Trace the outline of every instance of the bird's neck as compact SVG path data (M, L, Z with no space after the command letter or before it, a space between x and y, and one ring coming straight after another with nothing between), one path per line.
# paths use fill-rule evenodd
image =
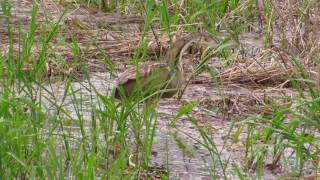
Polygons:
M170 67L171 71L178 72L176 71L180 72L183 71L183 66L181 61L178 57L178 59L172 59L172 60L167 62L168 66Z
M169 64L167 65L173 68L176 67L178 60L174 59L168 59L166 63Z
M178 53L179 55L178 51L177 53L175 49L170 49L167 53L165 58L164 60L170 67L174 67L178 65L179 61L179 58Z

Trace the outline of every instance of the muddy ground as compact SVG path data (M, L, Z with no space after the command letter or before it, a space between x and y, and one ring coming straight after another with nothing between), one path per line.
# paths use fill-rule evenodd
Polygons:
M272 105L268 103L270 99L278 99L281 103L286 104L286 97L291 97L295 94L284 77L282 77L284 69L290 71L290 68L285 68L279 63L273 63L276 59L271 57L261 65L256 60L269 53L264 48L263 41L258 33L242 34L241 42L246 52L246 62L238 62L231 66L226 66L216 57L208 64L220 73L221 83L214 83L207 72L201 74L190 83L180 101L176 97L161 100L157 110L159 113L157 133L152 158L152 166L156 169L170 169L169 174L172 179L210 179L210 168L214 167L208 152L199 142L201 138L193 124L185 116L176 123L179 130L168 128L168 123L183 105L194 100L202 100L201 105L193 110L192 114L202 126L207 126L210 130L210 134L221 154L222 159L230 163L235 162L239 165L245 165L244 148L243 144L246 134L242 133L238 142L234 143L225 139L226 135L232 123L236 122L251 115L263 113L273 113ZM111 75L109 68L104 64L107 60L103 54L107 53L113 61L117 72L125 71L134 51L138 46L143 25L143 18L138 16L130 17L114 13L106 13L71 3L61 4L51 1L40 1L40 9L37 19L41 24L39 33L47 31L51 27L51 23L57 21L67 7L68 11L62 21L63 25L56 41L56 46L51 48L52 56L56 57L60 56L70 62L71 66L62 66L54 61L49 61L48 70L49 76L62 75L71 75L76 78L72 85L76 88L82 89L79 93L85 96L91 93L80 87L87 82L75 77L81 76L81 68L71 61L74 61L71 51L63 41L70 42L73 34L76 38L82 51L81 58L89 68L92 83L103 95L107 93L118 74ZM12 26L21 27L22 31L27 30L31 18L32 2L25 0L21 1L12 0ZM149 47L149 54L153 59L168 47L168 37L158 31L158 35L160 40L161 48L160 50L151 32L148 36L150 40ZM280 169L271 171L266 166L264 179L274 179L290 171L295 162L290 163ZM189 76L199 61L199 54L185 54L184 65ZM0 47L1 51L8 49L8 39L6 26L0 25ZM56 82L49 89L55 93L56 97L63 96L64 88L61 82ZM180 140L187 145L188 152L183 152L176 143ZM236 179L233 171L230 165L226 172L231 179ZM307 176L316 172L306 166L305 175ZM0 24L4 24L4 18L0 17ZM90 120L90 106L87 111ZM236 49L233 49L235 55L239 53ZM290 152L286 153L289 159ZM47 107L49 111L53 107ZM39 50L34 48L35 53ZM18 42L18 38L13 41ZM78 127L69 127L73 129Z

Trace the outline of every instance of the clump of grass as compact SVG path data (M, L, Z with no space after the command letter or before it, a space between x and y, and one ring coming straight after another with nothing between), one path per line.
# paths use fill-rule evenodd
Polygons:
M49 32L37 35L39 24L36 19L39 5L34 1L29 30L26 34L21 34L23 44L15 56L14 51L13 35L15 30L10 23L7 23L10 47L8 54L2 54L1 75L3 79L1 89L1 126L0 130L1 140L0 177L37 178L53 177L60 178L73 177L93 179L97 177L108 178L138 178L149 168L150 156L156 128L156 115L153 108L147 106L143 109L135 108L139 102L139 97L122 104L119 109L114 98L99 92L90 81L87 70L83 67L84 83L80 82L77 88L72 81L69 76L63 81L64 90L63 94L56 94L52 88L50 77L48 82L44 83L48 53L55 37L59 31L61 17ZM74 38L70 46L74 58L81 60L81 48ZM42 39L39 54L35 54L32 62L26 62L32 54L32 47L36 45L36 37ZM10 5L5 0L2 4L2 8L6 13L7 21L10 22ZM146 48L138 49L134 61L138 63L144 56ZM128 142L130 132L134 134L136 149L132 148L133 144ZM24 72L24 67L29 65L33 64L33 70ZM84 106L91 111L89 119L85 114ZM68 133L69 125L78 127ZM143 36L141 48L146 43ZM85 91L90 96L82 96ZM145 31L149 29L146 24ZM89 102L89 107L84 103Z
M1 1L1 9L6 20L8 39L8 52L0 52L0 75L1 79L0 108L0 179L11 177L26 179L53 177L59 179L72 177L81 178L124 179L129 178L136 179L145 175L150 166L150 157L157 127L157 116L153 106L140 107L139 103L145 98L140 94L124 102L118 108L115 99L96 89L92 83L86 68L83 64L84 59L82 50L75 37L69 46L76 63L74 67L83 73L83 82L79 82L79 86L75 86L71 78L67 77L63 82L64 88L62 95L55 94L50 80L45 84L46 65L51 64L48 60L53 41L59 33L62 17L49 28L40 32L39 28L41 24L37 22L39 6L34 0L29 26L27 30L11 23L11 4L7 1ZM262 179L266 168L273 170L281 167L287 171L294 173L298 176L302 176L308 162L315 162L311 168L318 169L319 147L319 140L318 136L320 116L320 107L319 90L315 86L303 62L306 52L316 48L313 43L299 44L300 39L308 40L307 36L297 36L295 41L285 38L285 27L281 31L281 46L273 53L278 53L285 65L290 64L297 74L292 75L292 71L287 71L287 80L298 95L290 99L290 103L283 106L275 104L273 114L252 115L239 122L232 122L222 150L218 149L208 130L200 125L198 121L189 113L200 103L194 102L182 107L172 122L172 126L185 114L198 131L202 139L198 140L208 151L212 160L211 175L213 179L222 178L227 179L227 169L231 166L240 179L246 179L250 174L250 170L254 170L256 178ZM209 48L204 52L199 65L193 71L189 81L204 71L209 71L216 82L217 74L208 65L212 56L220 55L228 66L237 64L230 48L229 40L236 42L238 48L242 49L239 37L242 32L252 31L252 22L255 18L254 1L190 1L166 1L157 2L150 0L145 2L131 1L99 1L84 1L89 5L94 4L105 11L115 11L143 15L145 20L139 47L134 53L131 63L139 67L139 63L147 58L148 43L147 34L152 30L157 35L154 28L158 26L170 37L177 31L184 30L190 32L207 31L213 37L220 36L218 32L228 32L228 38L215 38L219 44L217 48ZM265 47L274 49L275 34L273 30L280 11L270 2L259 8L264 8L260 16L264 16L262 24ZM222 157L222 151L228 140L235 144L239 139L241 133L246 135L244 143L245 152L244 157L246 164L242 166L236 162L231 163ZM311 21L309 13L310 3L303 1L297 9L299 20ZM58 62L70 68L63 57L49 57ZM176 139L180 147L186 154L191 154L181 140ZM295 166L285 166L292 156L295 161ZM109 70L115 70L113 63L108 62ZM312 52L307 60L314 60L316 56ZM85 115L88 104L90 113L90 117ZM40 46L38 54L32 51ZM18 38L18 49L14 48ZM292 19L296 15L290 11ZM156 97L155 104L160 100ZM297 25L296 30L301 30Z

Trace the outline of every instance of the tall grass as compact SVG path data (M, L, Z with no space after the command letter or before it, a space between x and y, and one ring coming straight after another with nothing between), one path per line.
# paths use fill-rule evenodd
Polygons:
M53 39L57 37L63 16L43 33L37 34L40 25L37 21L39 6L34 0L30 24L27 32L22 31L23 27L17 27L11 23L11 5L6 1L2 1L1 8L7 19L7 29L9 37L9 52L1 55L1 76L2 80L0 106L1 125L0 132L1 137L0 164L0 178L13 177L24 179L43 178L49 177L61 179L74 177L78 178L93 179L98 177L112 179L126 178L135 179L144 175L149 166L151 152L155 134L157 116L154 111L154 107L144 106L144 108L136 107L143 98L142 94L123 102L117 109L118 102L112 97L100 92L93 85L85 68L85 79L77 88L70 77L66 77L63 82L64 90L63 94L56 94L50 78L46 77L46 64L50 61L49 55ZM141 48L136 51L133 61L138 66L139 62L146 57L146 40L142 36ZM81 49L74 38L69 47L75 58L81 60ZM14 45L15 34L18 30L19 36L19 50L15 49ZM145 33L149 30L152 17L146 20ZM38 53L32 52L33 48L40 44L40 49ZM90 117L84 115L89 107ZM82 95L89 92L89 97ZM127 137L133 135L133 139ZM32 69L28 68L32 64Z
M150 166L150 158L157 128L157 114L154 109L160 99L157 95L153 100L152 105L140 103L149 101L140 93L121 102L121 105L112 97L96 88L91 81L88 70L84 68L84 81L76 85L69 76L63 80L64 91L60 94L56 94L50 78L46 77L46 67L51 57L53 41L59 34L63 16L51 25L51 29L40 29L41 25L37 20L40 6L34 1L28 28L11 23L11 4L7 1L1 1L1 9L5 18L9 44L7 52L0 51L0 74L1 80L0 103L0 179L44 179L48 177L55 179L75 178L86 179L135 179L145 176ZM186 116L199 132L201 139L194 139L208 150L211 160L210 174L213 179L228 179L228 168L232 167L234 172L241 180L250 176L249 169L254 170L256 179L262 179L267 167L274 169L289 161L287 153L295 159L295 166L283 167L288 171L301 175L308 161L315 162L313 168L318 168L319 148L319 140L317 136L320 126L320 92L311 82L306 69L302 65L297 55L290 54L292 66L296 68L299 78L288 75L291 85L299 95L292 98L287 106L280 106L275 102L273 113L268 115L252 115L231 124L222 148L218 148L208 129L204 128L190 113L195 107L199 106L200 102L193 102L182 107L171 123L172 128L179 129L174 125L182 116ZM220 40L218 48L206 50L190 78L193 78L205 70L209 70L214 78L217 78L212 69L207 65L211 57L220 54L226 62L230 60L229 39L239 42L238 37L241 32L249 31L250 18L255 15L248 10L253 7L253 1L239 1L235 0L221 1L192 0L180 1L175 0L171 1L163 0L158 3L152 0L142 1L98 1L84 1L89 5L94 4L103 10L126 12L130 9L134 12L143 15L145 21L139 48L135 51L131 62L139 69L139 63L147 59L147 35L157 21L164 32L170 36L182 26L185 31L194 32L206 30L219 41L218 32L228 32L230 37ZM245 152L244 157L246 164L242 165L238 162L230 162L222 156L222 152L230 138L232 143L237 142L241 133L246 135L244 144ZM264 30L266 44L272 44L272 25L274 20L269 6L266 6L268 20ZM82 63L80 46L74 37L69 45L73 57ZM109 70L114 71L113 64L108 62ZM171 175L164 175L162 179L169 179ZM90 116L85 115L89 111Z

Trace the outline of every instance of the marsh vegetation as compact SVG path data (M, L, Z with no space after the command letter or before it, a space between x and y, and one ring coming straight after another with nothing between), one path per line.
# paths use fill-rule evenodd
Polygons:
M88 0L72 1L0 0L0 179L289 179L319 179L320 81L320 42L320 3L314 0L170 0L147 0L143 1L129 0ZM137 93L120 102L112 94L118 75L133 66L138 72L143 63L159 62L176 38L187 36L197 39L179 54L183 64L185 81L183 91L170 98L150 97Z

